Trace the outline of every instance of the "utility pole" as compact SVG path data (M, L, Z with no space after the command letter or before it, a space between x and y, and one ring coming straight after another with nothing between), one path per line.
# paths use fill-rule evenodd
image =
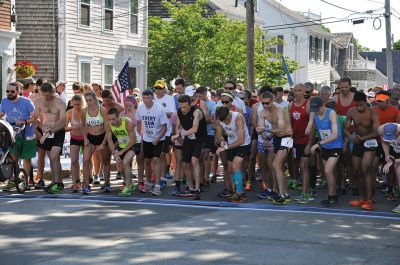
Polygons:
M386 54L387 68L388 88L392 88L393 84L393 67L391 37L392 36L391 31L391 15L390 4L390 0L385 0L385 16L386 36Z
M254 0L246 0L246 17L247 33L246 50L247 72L247 86L250 91L254 92L255 90L255 73L254 50L254 20L255 22L254 15L255 12L254 7Z

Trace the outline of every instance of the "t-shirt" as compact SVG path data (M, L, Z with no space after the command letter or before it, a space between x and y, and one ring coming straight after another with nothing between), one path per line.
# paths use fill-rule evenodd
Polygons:
M286 100L284 100L280 103L278 103L282 108L287 110L289 105L289 102Z
M141 122L143 130L143 140L147 142L153 142L159 135L161 131L161 126L168 123L168 119L166 115L165 110L159 104L153 103L152 107L148 109L143 102L138 107L136 114L136 118L137 122ZM165 140L165 133L164 136L159 140Z
M0 107L0 112L5 113L6 121L10 123L11 125L15 125L16 121L23 121L31 118L30 113L34 112L35 108L33 102L29 98L23 97L19 97L15 103L7 98L4 98ZM32 137L34 134L34 128L31 124L27 124L25 128L25 133L22 137Z
M379 107L372 108L377 112L379 119L381 125L387 123L391 122L396 123L399 115L399 111L396 107L390 106L388 106L385 110L381 110Z
M165 113L172 113L177 110L175 107L175 100L173 96L167 95L165 95L161 98L154 97L154 102L158 104L164 109ZM172 128L170 120L168 118L167 126L167 130L166 135L169 136L172 132Z
M208 110L210 114L211 120L214 120L215 116L216 107L216 103L209 99L208 99L206 103ZM208 124L207 127L207 135L214 135L214 131L213 124Z

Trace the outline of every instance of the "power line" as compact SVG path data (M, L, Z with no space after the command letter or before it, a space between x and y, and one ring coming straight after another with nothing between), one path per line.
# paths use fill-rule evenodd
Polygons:
M323 2L327 4L343 10L356 13L363 13L358 11L348 9L340 6L336 5L324 0L321 0L321 2Z

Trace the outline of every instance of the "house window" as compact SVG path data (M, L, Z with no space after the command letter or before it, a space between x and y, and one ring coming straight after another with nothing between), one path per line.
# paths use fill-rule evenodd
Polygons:
M90 0L80 0L80 25L86 26L90 26Z
M284 40L284 36L282 35L278 35L278 39L279 43L277 45L277 52L281 54L283 54L283 48Z
M89 62L80 62L80 81L83 83L91 83L91 63Z
M315 57L314 42L314 37L310 36L309 39L309 60L313 60Z
M329 62L329 51L330 41L326 39L324 39L324 62Z
M104 88L107 89L111 89L111 88L113 84L113 80L114 74L113 65L111 65L107 64L109 65L104 65L103 80Z
M105 0L104 11L104 29L107 30L113 30L113 23L114 1L112 0Z
M315 53L314 54L314 60L317 61L321 61L322 53L322 39L317 37L313 38L315 39L314 46Z
M137 86L137 82L136 84L137 78L137 68L133 67L129 67L129 71L131 84L132 88L138 87Z
M139 24L138 17L138 0L130 0L130 33L133 34L137 34L138 32L138 22Z

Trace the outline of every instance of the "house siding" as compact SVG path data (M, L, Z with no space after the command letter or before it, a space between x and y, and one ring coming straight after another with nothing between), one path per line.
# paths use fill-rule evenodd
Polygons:
M35 76L36 78L43 77L52 82L56 82L58 78L58 8L58 4L56 0L43 0L39 1L19 0L16 3L16 13L18 14L17 29L22 33L16 44L17 48L17 60L28 60L39 66L39 69Z
M79 79L79 60L87 60L91 62L91 82L103 83L103 64L105 63L114 65L114 79L129 58L130 67L138 67L138 77L137 84L131 84L134 86L138 86L142 88L146 87L146 52L142 50L136 50L133 48L130 50L123 49L122 44L135 46L147 47L147 13L146 11L147 1L139 0L138 29L138 34L129 34L129 2L126 0L119 0L114 3L114 31L104 31L102 22L103 4L102 0L91 0L90 23L90 27L86 28L78 25L79 9L79 0L66 2L65 11L63 9L60 15L66 22L67 26L63 28L67 40L65 62L67 66L62 74L63 78L70 84Z

